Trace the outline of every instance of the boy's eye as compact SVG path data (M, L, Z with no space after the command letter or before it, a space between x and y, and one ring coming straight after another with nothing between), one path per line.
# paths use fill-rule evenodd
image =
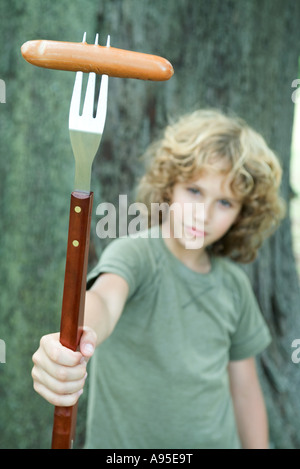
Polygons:
M188 187L188 191L193 194L196 195L200 194L200 190L194 187Z
M231 207L232 205L229 201L225 199L222 199L218 202L224 207Z

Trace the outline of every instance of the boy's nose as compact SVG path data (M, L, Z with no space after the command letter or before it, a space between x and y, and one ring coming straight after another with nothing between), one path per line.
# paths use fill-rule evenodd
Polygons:
M206 222L206 223L211 219L212 209L212 205L208 202L204 202L203 207L203 214L204 222Z
M192 209L191 213L194 224L196 224L196 226L200 226L203 225L205 218L205 208L203 203L199 203L199 202L192 205Z
M210 211L209 207L206 207L204 203L198 203L200 202L193 204L192 209L189 213L189 214L187 218L187 221L190 216L190 222L186 224L188 224L192 225L199 230L204 230L205 226L205 224L207 224L210 217Z

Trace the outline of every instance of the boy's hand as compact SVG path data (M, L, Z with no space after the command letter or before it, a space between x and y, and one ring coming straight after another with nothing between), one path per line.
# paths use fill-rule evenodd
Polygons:
M82 393L86 377L86 366L89 359L93 354L96 346L97 337L95 332L89 328L85 328L80 341L80 351L75 352L63 346L59 340L59 333L43 336L40 342L40 346L32 357L34 364L32 371L32 375L35 391L52 404L58 406L71 406L75 404Z

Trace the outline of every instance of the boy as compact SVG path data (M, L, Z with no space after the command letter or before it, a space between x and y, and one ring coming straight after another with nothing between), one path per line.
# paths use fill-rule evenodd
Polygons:
M159 223L137 237L120 238L110 243L89 278L89 290L86 295L85 328L78 353L68 350L59 343L59 334L44 336L33 358L34 366L32 372L35 390L54 405L66 406L74 404L82 392L86 376L86 363L92 355L86 447L111 449L172 448L268 448L268 428L265 407L255 367L255 358L270 342L269 332L260 312L246 276L232 261L249 262L255 258L258 248L283 217L283 205L278 193L281 177L281 169L275 156L260 136L239 119L227 117L216 110L193 112L166 128L163 138L149 149L150 165L138 188L138 199L149 209L163 203L170 209L157 216Z

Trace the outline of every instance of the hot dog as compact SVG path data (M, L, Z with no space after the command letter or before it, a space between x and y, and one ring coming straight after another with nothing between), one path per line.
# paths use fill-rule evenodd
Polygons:
M71 71L95 72L97 74L105 74L113 77L128 78L134 78L143 80L164 81L170 79L174 72L173 67L169 61L161 57L153 55L110 47L88 44L85 42L80 43L52 41L48 40L33 40L23 44L21 48L21 53L26 61L37 66L52 69Z

